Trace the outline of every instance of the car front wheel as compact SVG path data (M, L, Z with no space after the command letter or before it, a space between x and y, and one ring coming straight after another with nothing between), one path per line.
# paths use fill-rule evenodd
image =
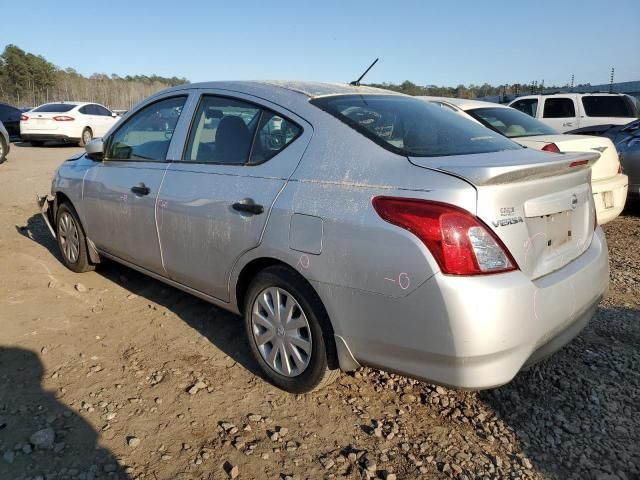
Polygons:
M0 137L0 163L3 163L6 157L7 151L8 148L6 143L5 142L4 138Z
M313 290L299 274L285 267L275 266L264 270L255 277L248 290L244 309L245 325L249 346L262 371L270 382L276 386L291 393L303 393L318 389L332 382L339 374L339 370L329 370L328 364L326 344L322 326L328 325L329 320L319 299Z
M94 265L89 262L86 239L80 222L75 211L71 205L67 203L62 203L58 209L56 217L56 226L58 246L63 259L63 263L71 270L78 273L89 271L94 269Z

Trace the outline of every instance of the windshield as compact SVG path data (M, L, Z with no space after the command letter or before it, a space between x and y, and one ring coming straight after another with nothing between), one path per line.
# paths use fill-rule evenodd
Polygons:
M316 98L310 102L329 113L388 150L404 155L425 157L472 154L521 149L519 145L474 122L446 109L420 99L397 95L342 95Z
M623 96L604 96L590 95L582 97L582 101L586 115L592 117L623 117L634 118L638 116L636 108L630 98Z
M60 113L67 112L73 109L77 105L71 104L52 103L54 104L45 104L33 110L33 112L41 112Z
M509 138L515 138L527 136L550 135L558 134L558 132L552 128L526 114L512 108L494 107L467 110L466 112L486 126Z

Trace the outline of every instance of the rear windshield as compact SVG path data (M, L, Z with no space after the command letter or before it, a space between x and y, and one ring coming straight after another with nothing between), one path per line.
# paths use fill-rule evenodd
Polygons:
M631 99L624 96L583 96L582 101L586 115L590 117L625 117L634 118L638 116L636 108Z
M453 112L423 100L410 97L390 95L346 95L323 97L311 100L311 103L329 113L388 150L404 155L425 157L472 154L521 149L519 145L498 134L480 125Z
M527 136L548 135L558 134L556 130L520 111L511 108L489 107L467 110L466 112L486 126L509 138L515 138Z
M34 112L43 112L60 113L67 112L73 109L77 105L71 104L54 103L52 104L46 104L39 107L31 111Z

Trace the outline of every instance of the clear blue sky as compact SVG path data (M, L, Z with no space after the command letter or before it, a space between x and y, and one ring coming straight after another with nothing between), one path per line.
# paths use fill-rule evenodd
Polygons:
M567 83L573 72L577 83L607 83L611 66L616 68L616 81L640 80L640 0L522 1L410 1L306 0L164 1L110 0L102 2L84 1L23 0L3 2L0 48L11 42L32 53L41 54L59 67L72 67L84 74L100 73L177 75L196 81L231 79L284 79L353 81L376 56L380 61L365 80L369 82L400 82L407 79L421 85L435 85L522 83L544 79L546 85Z

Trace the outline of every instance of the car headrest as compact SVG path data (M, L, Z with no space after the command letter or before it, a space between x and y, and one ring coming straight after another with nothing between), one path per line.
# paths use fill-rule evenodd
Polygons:
M223 163L240 163L246 161L248 156L251 142L251 135L248 128L245 123L240 117L232 115L228 115L221 120L217 128L215 140L215 147L219 161Z

